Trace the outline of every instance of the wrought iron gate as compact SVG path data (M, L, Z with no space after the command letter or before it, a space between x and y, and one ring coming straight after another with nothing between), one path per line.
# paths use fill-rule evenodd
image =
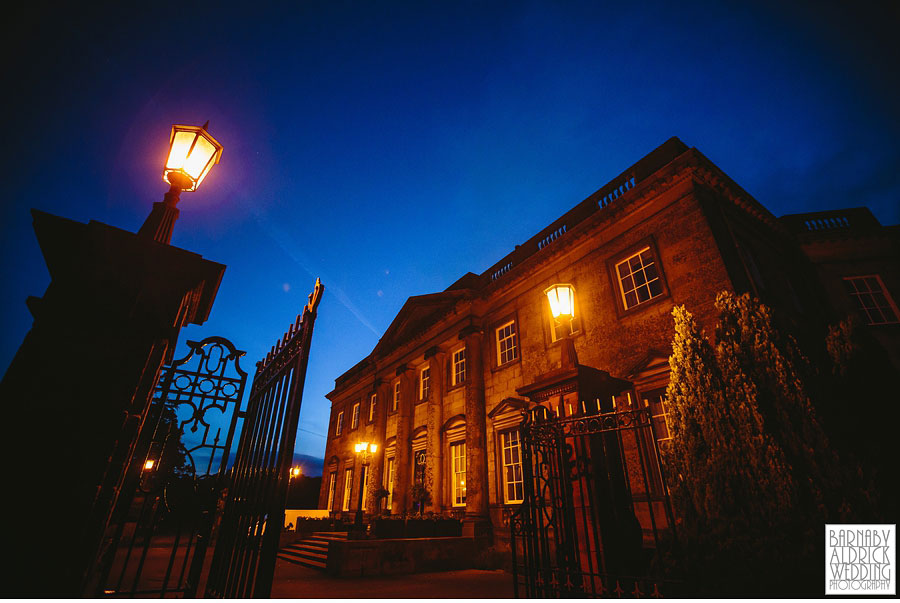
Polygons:
M525 500L510 520L513 567L516 596L534 597L670 596L677 593L677 583L667 579L666 566L676 547L674 523L649 407L558 418L543 405L530 409L521 428Z
M266 598L270 595L280 534L283 526L289 471L291 466L311 340L317 307L324 289L317 278L314 291L309 297L309 302L290 329L257 366L240 441L227 495L222 522L205 591L207 597L243 598L247 597Z
M223 337L209 337L200 342L188 341L190 353L163 369L150 409L147 433L151 436L139 442L128 469L129 496L122 497L108 532L90 589L95 596L196 596L217 509L218 497L236 428L247 375L241 368L238 360L245 354Z

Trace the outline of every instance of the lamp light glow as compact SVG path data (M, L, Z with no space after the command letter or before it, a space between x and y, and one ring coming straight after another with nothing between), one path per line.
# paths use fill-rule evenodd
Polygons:
M144 468L146 470L152 470L155 465L155 461L153 459L149 459L145 461Z
M554 319L573 319L575 315L574 304L574 289L571 285L565 284L555 284L545 290L550 306L552 315Z
M223 146L205 130L209 122L203 126L173 125L170 137L170 147L163 174L163 180L171 185L188 192L195 191L213 166L218 163L221 157Z

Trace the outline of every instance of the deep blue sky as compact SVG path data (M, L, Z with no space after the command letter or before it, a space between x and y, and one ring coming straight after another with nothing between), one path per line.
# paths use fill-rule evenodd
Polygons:
M178 3L137 9L94 3L32 7L8 16L2 42L5 120L0 371L4 371L32 322L23 299L43 293L49 279L31 228L30 208L136 230L165 189L160 172L172 123L210 124L210 132L224 144L224 156L198 192L183 194L173 243L228 266L209 322L182 331L182 340L222 334L248 352L243 365L249 372L301 309L317 275L326 284L310 360L297 452L322 456L333 379L368 354L408 296L443 290L466 271L480 272L672 135L697 148L777 215L867 204L883 223L900 223L900 129L896 32L900 3L738 3L362 2L285 2L281 6Z

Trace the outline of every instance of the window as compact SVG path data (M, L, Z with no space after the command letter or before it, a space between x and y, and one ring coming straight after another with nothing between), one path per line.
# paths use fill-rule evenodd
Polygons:
M889 324L898 323L898 310L878 275L869 275L856 277L847 277L843 279L846 288L851 297L856 301L857 307L869 325Z
M426 367L422 369L421 368L419 382L420 386L419 388L420 400L424 400L428 399L430 392L430 367Z
M387 504L387 509L390 511L392 504L393 485L394 477L394 458L389 458L387 462L386 481L386 490L388 491Z
M453 353L452 358L451 385L456 386L466 381L466 348L462 348Z
M510 321L496 329L497 355L498 366L512 361L518 358L517 347L517 338L515 321Z
M353 468L349 468L345 470L345 476L343 493L342 510L345 511L350 511L350 506L351 492L353 477Z
M369 401L368 416L368 422L373 423L375 410L377 402L377 394L371 394Z
M501 436L503 451L502 450L503 473L504 499L507 504L520 503L524 500L524 487L519 436L518 430L502 432Z
M465 442L460 442L451 445L450 449L451 455L451 478L453 479L452 488L452 506L464 506L466 501L466 487L465 483L466 473L466 463Z
M328 495L326 508L329 512L333 510L334 499L336 486L336 480L337 472L333 470L330 474L329 483Z
M646 247L637 253L616 264L616 270L624 307L626 310L661 295L663 291L662 283L657 265L650 247Z
M336 436L340 436L342 432L343 412L344 411L340 411L337 416L336 422L335 433Z
M665 400L666 392L666 388L659 388L643 393L642 396L644 406L650 408L654 430L658 441L671 439L671 435L668 428L667 420L668 414Z
M392 411L396 412L399 406L400 401L401 397L401 384L399 380L394 383L394 390L392 402Z
M359 401L353 405L352 410L351 429L355 429L359 426L360 405Z

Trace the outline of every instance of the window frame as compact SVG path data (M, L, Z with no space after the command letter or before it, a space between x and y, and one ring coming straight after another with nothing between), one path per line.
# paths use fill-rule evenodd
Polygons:
M343 419L344 411L342 410L338 412L336 417L335 428L335 437L341 436L343 431Z
M421 367L418 373L418 385L419 401L424 401L429 398L431 389L430 384L431 379L430 372L430 364L425 366Z
M521 504L524 500L524 480L522 459L521 433L519 427L511 428L499 432L500 437L501 465L501 478L504 504ZM513 448L507 445L507 437L514 433L516 436L515 448L518 452L518 461L506 462L506 451ZM521 498L517 499L509 499L509 486L511 482L515 491L517 484L521 494ZM518 479L512 482L508 481L507 467L517 468Z
M466 489L465 484L467 465L466 444L465 440L457 440L449 444L450 457L451 497L451 507L466 507ZM462 471L458 471L458 464L461 457L463 465ZM459 479L460 474L462 477L462 489ZM461 449L461 455L456 454Z
M865 322L866 326L876 326L900 324L900 311L878 273L846 276L841 277L845 292L852 302L854 309ZM870 310L877 310L880 314L885 315L884 309L890 309L896 319L872 323ZM872 298L874 303L879 304L873 297L877 292L884 297L885 305L879 305L869 308L863 304L862 295L868 295ZM852 285L853 291L850 290L850 282L861 281L866 284L867 291L859 291L856 285ZM866 279L874 279L880 290L876 291L871 289Z
M345 468L344 485L344 490L342 494L342 505L341 510L345 512L350 511L353 480L353 475L354 471L353 467Z
M386 482L384 488L388 491L387 504L388 513L391 511L393 498L394 474L394 470L395 458L392 456L387 459L386 462L387 467L385 473Z
M464 384L467 378L467 370L466 347L464 346L451 353L450 369L451 383L451 387L455 387ZM460 354L462 355L460 362L457 358ZM459 368L461 364L461 371Z
M644 239L630 246L626 250L611 257L607 262L608 276L612 289L616 311L619 318L640 312L669 298L670 293L660 252L653 236ZM626 299L623 285L619 276L618 266L637 255L649 250L652 256L658 275L658 280L661 286L661 293L646 300L626 308Z
M361 403L358 401L353 404L351 414L351 425L350 429L353 430L359 428L359 422L361 410Z
M330 472L330 476L328 494L327 499L326 508L329 512L333 512L334 501L336 492L336 482L337 470L335 470Z
M494 327L495 362L498 368L507 366L517 361L521 358L519 351L521 335L518 326L516 317L512 317L504 320L498 326ZM511 324L514 330L509 336L501 338L501 331L510 326ZM511 347L504 350L502 343L510 338L514 339ZM508 352L509 349L513 349L514 357L503 360L504 352Z
M374 422L374 415L377 402L377 393L372 393L369 397L368 420L367 422L370 423Z
M393 382L393 390L391 412L393 413L398 411L402 396L401 385L401 381L402 380L398 379Z

